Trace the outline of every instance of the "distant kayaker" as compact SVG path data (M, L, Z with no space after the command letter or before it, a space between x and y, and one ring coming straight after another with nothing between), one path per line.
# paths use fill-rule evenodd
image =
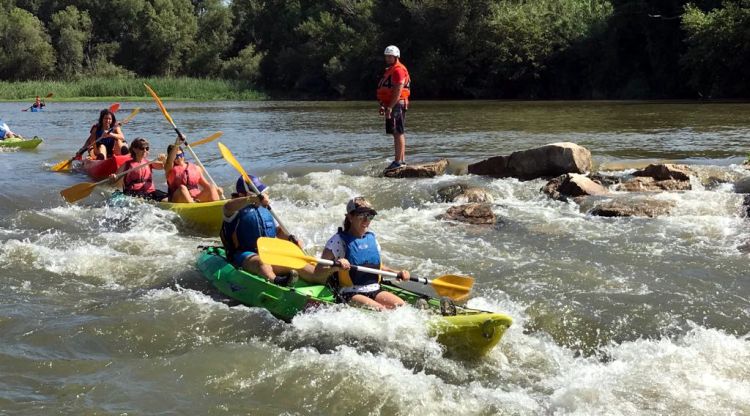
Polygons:
M254 274L262 276L275 284L283 286L291 286L299 275L305 280L312 283L324 284L329 272L315 273L315 267L309 264L298 271L278 266L272 266L261 262L257 246L257 240L261 237L272 237L293 241L302 248L303 242L285 233L281 227L276 223L268 207L269 201L268 197L264 192L269 188L256 177L249 175L260 195L256 196L251 190L251 186L241 177L236 182L236 193L232 194L233 199L225 204L223 210L224 217L220 233L220 237L226 251L228 260L237 267Z
M11 138L21 138L21 136L11 131L7 124L0 120L0 140L3 140Z
M89 154L91 159L96 159L103 160L111 157L115 155L127 154L127 150L123 153L123 148L125 145L125 136L117 122L115 114L107 108L100 112L98 123L93 125L90 131L90 135L83 146L91 149Z
M364 197L356 197L347 202L346 213L343 228L339 228L337 233L327 241L321 258L338 262L340 266L332 268L338 272L332 278L334 287L340 300L347 303L358 303L377 310L390 309L406 304L403 300L393 293L381 290L379 275L370 274L353 270L350 266L360 266L398 273L398 280L408 280L410 276L409 272L405 270L398 271L383 265L381 259L381 250L374 233L369 230L370 222L378 213ZM328 267L317 263L316 272L320 272Z
M206 180L203 176L202 170L196 165L185 161L185 155L183 149L179 145L183 140L179 136L174 145L169 145L167 151L167 156L164 166L168 188L169 201L177 203L207 202L221 200L221 191Z
M33 109L41 110L45 105L44 101L38 96L36 96L35 103L30 107Z
M122 187L124 194L137 197L158 201L166 201L168 196L166 192L156 189L153 183L153 169L162 170L164 169L165 154L160 154L157 162L150 162L147 158L150 146L147 140L139 137L134 140L131 145L129 151L131 156L130 160L121 165L116 174L110 176L113 180L121 173L139 166L145 163L150 165L142 168L141 168L127 174L117 182L117 186Z
M394 161L385 169L386 171L396 169L406 165L405 158L405 114L408 108L410 91L410 77L407 69L400 61L400 51L398 47L391 45L384 50L384 58L387 66L384 74L378 85L376 94L380 105L380 115L385 117L385 126L386 134L392 135L394 140Z

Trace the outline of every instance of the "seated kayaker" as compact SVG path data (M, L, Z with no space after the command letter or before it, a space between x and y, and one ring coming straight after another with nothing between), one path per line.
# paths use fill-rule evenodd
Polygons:
M125 142L125 136L116 120L115 114L107 108L100 112L98 123L91 126L90 135L83 146L90 149L89 154L91 159L97 159L102 160L117 155L127 154L127 147L125 147L126 153L122 152Z
M298 239L286 234L276 223L269 209L269 200L264 191L269 188L257 178L251 175L251 179L260 193L259 197L251 191L252 187L240 177L236 184L236 193L232 194L233 199L225 204L223 210L224 217L220 234L221 239L227 254L227 259L236 266L256 275L262 276L275 284L283 286L292 285L298 275L308 282L321 284L325 283L328 272L316 274L313 266L308 264L298 272L288 268L269 265L261 262L257 247L257 240L261 237L274 237L294 241L302 248L303 243Z
M150 149L148 141L143 138L136 138L133 142L130 148L131 159L122 164L119 168L116 174L110 176L113 180L121 173L139 166L145 163L150 165L128 173L117 182L117 186L121 186L124 194L137 197L159 201L167 201L167 193L156 189L153 183L153 169L163 170L166 155L160 154L157 162L149 162L147 156Z
M35 102L36 103L32 104L31 108L40 109L41 109L46 106L45 105L44 101L41 100L39 96L36 96Z
M177 203L207 202L220 200L222 191L207 181L203 176L202 170L196 165L186 161L183 149L177 144L180 140L179 137L176 143L168 146L167 153L167 157L164 166L168 188L169 201Z
M21 138L21 136L16 134L10 130L6 123L4 123L1 119L0 122L0 140L3 140L11 138Z
M339 228L337 233L327 241L321 257L328 260L336 261L340 266L332 268L338 272L332 277L332 285L337 293L339 300L347 303L354 302L377 310L390 309L406 304L403 300L393 293L381 290L380 283L380 276L353 270L350 266L360 266L398 273L398 280L408 280L410 276L408 271L404 270L398 271L382 265L381 258L381 250L374 233L369 230L370 223L377 213L363 196L348 200L343 228ZM317 263L316 272L321 272L328 267Z

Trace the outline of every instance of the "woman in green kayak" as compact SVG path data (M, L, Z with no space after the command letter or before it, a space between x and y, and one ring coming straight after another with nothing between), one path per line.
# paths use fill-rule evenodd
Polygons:
M399 274L397 280L408 280L410 276L408 271L404 270L399 271L385 266L381 263L380 246L373 233L369 229L370 223L378 213L364 197L356 197L347 202L344 228L339 228L338 232L328 240L321 257L325 259L334 261L336 265L331 268L336 271L332 279L334 288L340 301L348 303L357 303L378 310L390 309L404 305L404 301L395 294L381 290L380 283L380 275L368 274L358 270L355 266L359 266L383 270ZM318 263L315 272L322 272L329 268Z

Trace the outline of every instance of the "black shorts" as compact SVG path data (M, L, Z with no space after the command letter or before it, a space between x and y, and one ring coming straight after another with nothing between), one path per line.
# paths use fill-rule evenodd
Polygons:
M368 292L340 292L339 295L343 303L347 303L351 301L352 298L356 295L362 295L367 297L375 301L376 296L383 290L379 289L374 291Z
M391 119L385 119L385 129L387 134L394 134L396 133L401 134L405 133L405 116L406 110L401 103L397 103L394 107L391 113Z
M127 191L123 192L125 195L147 199L156 201L160 201L165 198L167 198L168 194L158 189L150 193L146 193Z

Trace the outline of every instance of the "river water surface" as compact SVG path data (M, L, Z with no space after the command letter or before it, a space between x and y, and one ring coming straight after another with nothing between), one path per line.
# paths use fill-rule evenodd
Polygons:
M414 102L407 119L407 162L450 158L449 174L433 179L388 179L377 176L392 157L392 141L383 134L376 107L370 103L267 102L165 103L178 126L194 141L221 129L224 142L248 170L270 185L274 208L292 231L306 241L309 253L318 255L343 218L345 201L360 194L372 200L380 213L371 225L382 245L386 262L427 278L449 273L471 275L477 280L469 306L507 313L516 321L495 350L479 361L451 359L425 331L424 317L409 307L379 315L341 307L300 316L289 323L279 322L262 309L232 306L206 287L194 265L198 244L217 244L218 238L193 232L174 215L147 205L107 206L107 187L73 206L60 199L59 190L88 179L80 175L49 172L50 166L74 154L105 103L50 103L43 113L20 112L28 103L0 103L0 116L16 133L47 138L34 152L0 149L0 414L148 414L555 415L691 415L750 414L750 276L744 243L750 240L750 224L741 214L742 196L733 192L732 181L750 175L741 165L750 147L750 104L559 102ZM552 201L539 192L545 180L522 181L465 175L467 163L558 141L571 141L591 149L596 165L613 174L628 174L635 166L654 161L688 163L696 173L691 191L655 196L676 203L670 215L652 219L591 217L572 203ZM450 206L434 197L440 187L461 182L484 187L492 193L499 225L487 228L453 224L434 219ZM129 140L142 135L150 139L152 157L174 140L174 132L152 102L124 103L117 116L123 119L135 106L144 108L124 129ZM215 180L229 192L237 176L213 143L194 148Z

